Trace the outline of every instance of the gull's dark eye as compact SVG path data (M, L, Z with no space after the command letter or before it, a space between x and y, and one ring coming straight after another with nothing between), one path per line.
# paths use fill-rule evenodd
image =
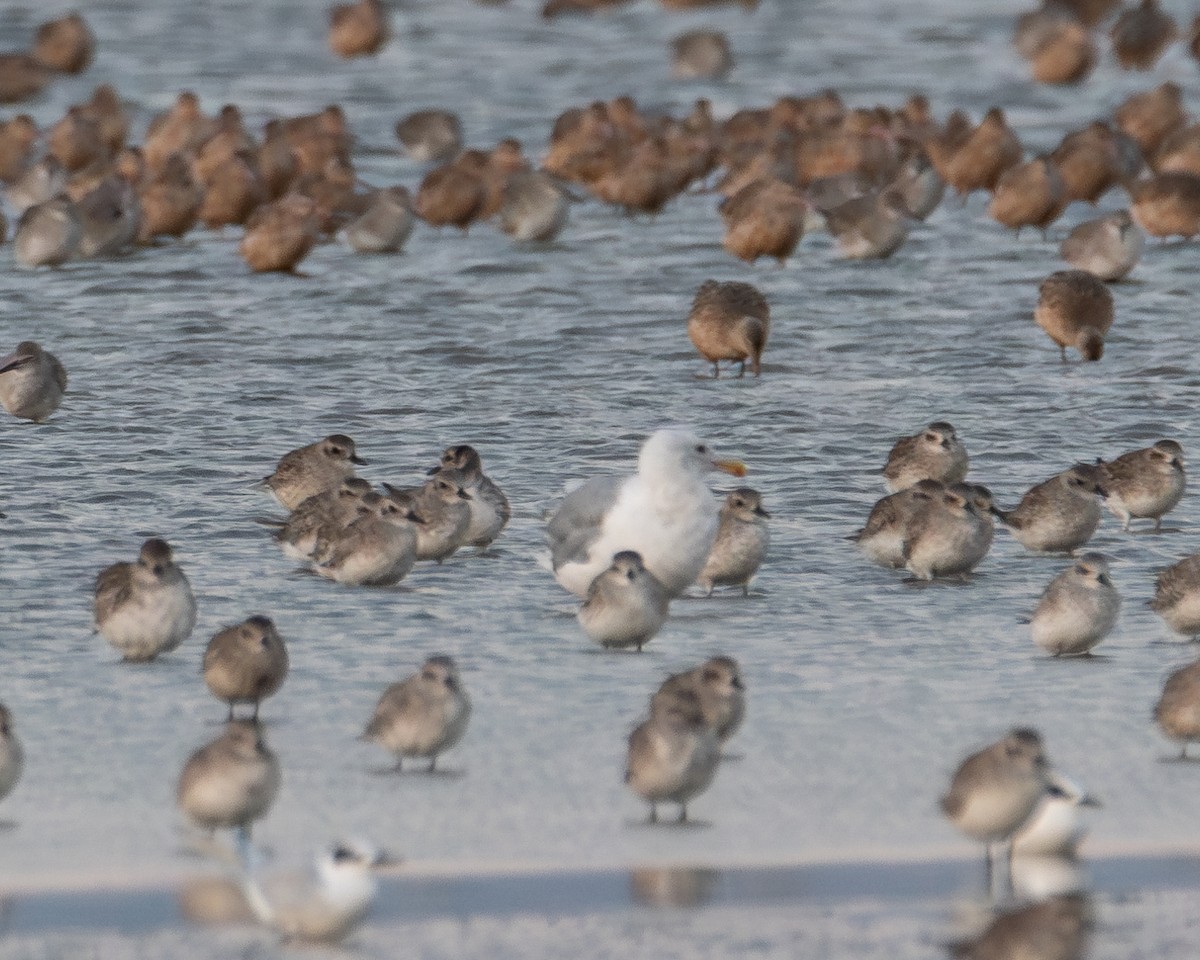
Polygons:
M700 454L704 454L708 453L706 445L700 444L695 447L695 451Z

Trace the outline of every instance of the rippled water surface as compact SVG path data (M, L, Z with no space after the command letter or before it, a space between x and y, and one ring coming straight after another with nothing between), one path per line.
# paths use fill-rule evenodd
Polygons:
M1199 548L1200 497L1186 496L1162 535L1124 534L1109 516L1092 544L1116 558L1113 576L1126 602L1118 629L1090 662L1043 659L1018 623L1064 560L1028 555L1004 532L970 584L914 587L864 561L845 540L883 491L877 471L894 439L934 419L951 419L970 449L973 475L1005 504L1074 461L1114 455L1170 435L1197 452L1196 246L1153 244L1130 282L1115 288L1117 319L1102 363L1064 365L1031 319L1039 279L1058 267L1057 242L1090 211L1077 204L1048 236L1013 237L985 217L983 198L947 202L888 262L841 263L824 234L807 238L788 267L746 266L723 253L713 196L690 193L649 219L582 202L554 245L519 248L485 224L464 235L418 227L402 256L358 259L336 244L317 248L297 276L248 276L231 233L195 233L179 244L53 271L19 271L0 247L0 343L37 338L69 367L72 387L60 412L45 426L0 419L0 689L27 748L26 776L1 810L17 826L0 834L0 881L186 870L173 796L178 769L225 715L199 680L200 651L216 629L256 612L272 615L291 647L292 675L263 712L284 769L283 791L256 835L278 851L310 846L338 833L363 833L415 860L591 865L653 861L746 862L971 851L938 814L935 800L960 756L1018 723L1041 727L1053 758L1106 802L1095 817L1091 848L1194 846L1199 768L1157 762L1169 749L1148 718L1166 673L1193 657L1145 607L1154 570ZM417 184L422 170L396 153L391 125L405 112L434 104L459 110L472 145L515 135L537 156L560 110L628 92L645 107L681 113L705 95L721 117L782 95L836 87L854 104L899 104L910 91L927 91L938 115L1002 104L1030 150L1042 149L1136 91L1172 78L1196 109L1200 73L1178 48L1149 76L1120 75L1107 60L1080 90L1033 87L1008 40L1020 3L764 1L757 13L670 14L647 2L597 19L542 22L526 0L493 9L455 0L397 5L394 42L374 61L336 62L324 47L324 0L88 3L100 47L96 64L29 107L41 125L109 80L136 109L136 134L186 86L211 110L234 100L253 122L342 102L358 141L356 164L368 182ZM773 517L773 549L751 595L677 601L669 624L641 656L595 653L573 619L574 603L541 565L543 516L569 479L629 468L647 431L684 421L745 462ZM473 443L515 507L495 554L421 566L396 589L347 589L300 572L252 520L275 508L252 484L286 451L334 431L354 436L371 480L414 481L447 443ZM738 657L749 689L749 717L712 789L691 806L703 829L631 827L645 811L620 782L626 737L660 678L718 651ZM133 557L146 535L169 538L200 600L196 634L178 651L149 666L127 666L90 629L90 582L102 565ZM476 707L469 734L444 765L462 776L372 776L385 756L354 740L382 688L437 651L457 656ZM761 379L706 381L683 328L693 291L707 277L755 282L771 301L774 325ZM666 41L701 24L728 31L738 65L726 84L669 81ZM0 15L0 47L15 47L50 9L10 5Z

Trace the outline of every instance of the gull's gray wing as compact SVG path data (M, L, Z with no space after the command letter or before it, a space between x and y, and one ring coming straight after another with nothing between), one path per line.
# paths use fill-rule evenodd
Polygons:
M598 538L603 518L616 502L625 477L597 477L587 481L568 494L547 525L547 537L552 553L552 564L555 570L567 562L585 560L591 544Z

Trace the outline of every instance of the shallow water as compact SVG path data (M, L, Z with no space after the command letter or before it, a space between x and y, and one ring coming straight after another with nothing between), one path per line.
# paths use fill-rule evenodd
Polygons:
M671 861L723 864L973 852L940 817L935 801L959 757L1018 723L1039 726L1053 758L1106 803L1093 818L1092 850L1195 847L1194 798L1200 767L1158 762L1171 749L1148 720L1164 676L1193 657L1145 607L1155 569L1196 550L1200 504L1186 496L1162 535L1124 534L1108 516L1092 546L1111 555L1125 603L1121 624L1092 661L1054 662L1040 656L1019 624L1063 559L1028 555L1004 532L970 584L915 588L864 561L845 540L883 491L877 472L892 442L933 419L951 419L972 453L972 479L989 484L1002 504L1076 460L1109 457L1168 435L1196 449L1195 246L1153 244L1130 282L1114 289L1118 318L1102 363L1064 366L1031 318L1038 280L1058 267L1057 242L1091 211L1077 205L1049 235L1014 238L986 218L982 198L947 203L886 263L840 263L825 236L808 237L786 269L743 265L724 254L712 196L688 194L651 220L583 202L552 247L519 249L485 225L462 235L419 227L401 257L357 258L335 244L314 251L301 278L247 276L231 232L50 272L18 271L0 249L0 343L38 338L69 367L72 391L48 425L1 420L0 691L27 749L26 776L0 812L17 827L0 833L0 883L185 872L173 795L178 769L225 715L198 678L200 653L213 632L254 612L272 615L291 647L292 675L263 712L285 772L278 803L256 832L265 845L290 853L353 832L421 861L589 866ZM374 62L338 63L324 50L322 2L130 3L88 5L100 45L97 64L29 108L45 124L103 80L115 83L137 110L136 134L186 86L211 110L235 100L253 123L341 101L360 144L359 169L369 182L416 184L422 170L394 153L391 126L403 112L435 104L460 110L472 145L516 135L536 156L562 108L622 93L677 114L707 95L719 113L833 85L855 104L898 103L912 90L927 91L938 114L1002 104L1032 150L1167 78L1197 103L1197 66L1176 49L1150 75L1122 76L1106 61L1080 90L1035 88L1008 42L1018 3L789 3L767 0L756 14L671 15L648 3L592 20L539 21L532 5L410 4L395 10L396 39ZM629 467L646 432L682 420L746 462L773 518L773 549L751 595L680 601L644 655L594 654L573 618L574 604L540 564L543 518L567 480ZM336 431L354 436L371 480L412 481L448 443L472 442L515 506L513 521L492 555L421 566L396 590L346 589L297 571L252 519L277 510L252 484L287 450ZM660 678L717 651L738 657L749 688L749 717L712 789L692 805L698 829L641 829L644 809L621 785L625 738ZM179 651L148 666L125 666L90 629L90 582L102 565L133 557L146 535L169 538L200 600L197 631ZM475 707L468 737L443 763L463 776L372 776L386 757L354 741L382 688L437 651L458 657ZM774 325L761 379L706 381L683 328L693 291L708 276L755 282L771 300ZM669 82L666 40L703 23L728 31L739 66L724 85ZM0 46L15 46L48 10L13 6L0 15Z

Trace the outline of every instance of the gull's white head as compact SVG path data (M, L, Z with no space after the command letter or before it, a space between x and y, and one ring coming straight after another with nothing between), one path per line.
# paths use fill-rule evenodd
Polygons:
M391 861L381 850L368 843L359 840L342 840L334 843L320 853L316 862L316 872L326 892L334 895L356 893L370 897L374 895L375 885L372 870Z
M708 444L691 431L684 428L666 428L654 432L643 444L639 457L639 475L676 476L680 474L701 479L713 470L718 470L740 477L745 475L746 468L740 461L716 459Z

